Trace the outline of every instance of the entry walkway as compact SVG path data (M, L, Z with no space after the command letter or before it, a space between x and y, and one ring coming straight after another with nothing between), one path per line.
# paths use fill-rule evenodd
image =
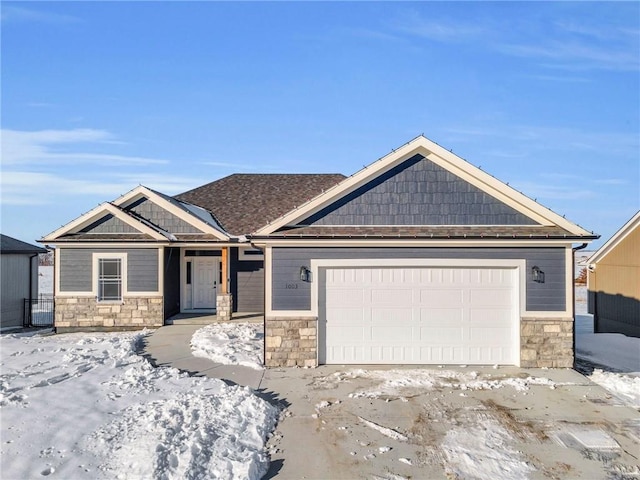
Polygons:
M194 332L207 324L214 323L216 319L215 315L193 317L179 316L169 325L161 327L145 338L143 342L143 355L150 360L154 366L165 366L177 368L192 375L221 379L227 382L250 387L257 390L261 386L265 371L237 365L223 365L201 357L197 357L192 354L190 342ZM262 322L262 316L250 314L236 314L231 321L252 322Z

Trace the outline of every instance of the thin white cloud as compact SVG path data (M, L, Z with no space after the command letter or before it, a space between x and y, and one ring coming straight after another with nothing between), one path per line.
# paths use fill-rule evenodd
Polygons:
M2 23L11 22L33 22L55 24L65 24L81 22L82 20L77 17L65 14L60 14L39 9L28 8L5 4L2 6L1 15Z
M435 41L446 43L462 43L485 35L489 30L478 22L468 23L441 18L437 19L427 18L417 11L407 12L393 23L393 28L398 31L407 34Z
M0 180L2 205L44 205L60 201L65 198L82 197L94 198L99 202L112 200L141 184L165 194L172 195L186 191L202 184L202 179L169 175L144 173L123 175L119 174L112 175L104 174L91 176L87 173L81 177L71 178L51 173L16 171L3 172Z
M541 44L504 44L496 46L497 50L505 54L520 57L537 59L541 61L543 66L573 70L583 70L594 69L628 71L636 71L640 69L640 58L635 51L611 48L610 46L596 46L574 41L570 42L557 40Z
M537 61L540 67L575 71L596 70L621 71L640 71L640 57L638 53L638 43L640 39L640 30L612 21L596 25L583 24L575 20L567 21L560 20L550 24L543 16L539 19L524 19L517 25L505 25L498 19L491 17L475 17L472 23L462 18L427 17L424 13L415 10L407 12L388 23L388 28L392 33L381 32L381 35L400 35L451 44L466 44L504 55ZM575 76L564 78L560 75L540 76L540 80L567 81L585 81Z
M521 181L511 183L514 188L525 193L529 197L543 202L551 200L582 200L597 197L597 193L589 189L579 189L571 184L559 186L560 185L544 184L539 182Z
M89 144L93 148L107 144L120 144L111 133L104 130L90 129L56 130L24 131L7 130L1 130L2 148L1 146L3 168L12 165L47 165L80 164L109 165L137 165L160 164L168 163L166 160L106 153L84 152L80 148L82 144Z
M2 205L40 205L49 204L54 199L71 196L97 196L104 197L103 200L115 198L133 187L117 183L112 183L102 178L86 179L72 179L49 173L12 171L3 173L0 182L2 188Z

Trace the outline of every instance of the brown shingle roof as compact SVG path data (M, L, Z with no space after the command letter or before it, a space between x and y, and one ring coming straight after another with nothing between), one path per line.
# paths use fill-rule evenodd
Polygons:
M345 176L341 174L234 174L175 196L177 200L194 204L209 210L228 233L235 235L249 234L264 226L343 180Z

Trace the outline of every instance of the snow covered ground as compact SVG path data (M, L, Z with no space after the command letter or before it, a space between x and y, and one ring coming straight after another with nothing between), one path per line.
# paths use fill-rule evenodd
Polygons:
M40 265L38 268L38 291L39 295L52 295L53 293L54 266L46 266Z
M207 358L217 363L228 365L240 365L262 370L263 366L263 353L264 329L263 324L241 323L222 323L208 325L196 331L192 337L191 342L192 352L194 356Z
M589 379L605 388L623 402L636 408L640 408L640 338L628 337L621 334L593 334L593 316L587 313L587 286L577 286L575 295L576 303L576 319L575 328L576 356L579 363L597 367L588 375Z
M249 388L227 385L221 380L188 376L172 368L154 368L142 357L136 354L136 347L147 332L131 333L92 333L46 336L15 334L1 336L0 413L1 417L0 476L6 479L27 479L45 476L68 479L135 478L143 479L238 478L259 479L266 472L269 460L264 448L267 436L273 430L279 411L255 395Z

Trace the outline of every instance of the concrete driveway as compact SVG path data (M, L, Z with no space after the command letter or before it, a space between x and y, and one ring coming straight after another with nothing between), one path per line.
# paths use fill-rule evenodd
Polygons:
M292 368L257 370L240 366L225 366L192 355L189 344L192 335L201 325L174 325L161 328L145 339L144 354L156 365L172 366L195 375L208 376L251 387L259 396L284 408L281 419L268 445L272 464L266 478L291 479L384 479L481 478L492 479L548 478L613 479L640 478L640 414L576 371L568 369L539 369L418 366L405 367L353 366L324 366L312 369Z
M325 366L315 369L268 369L263 379L261 393L289 405L269 443L272 464L266 478L291 479L340 479L381 478L391 479L472 478L510 479L517 478L590 478L638 478L640 450L640 414L632 408L624 406L604 390L573 370L563 369L473 368L469 367L439 368L434 366L397 368Z

